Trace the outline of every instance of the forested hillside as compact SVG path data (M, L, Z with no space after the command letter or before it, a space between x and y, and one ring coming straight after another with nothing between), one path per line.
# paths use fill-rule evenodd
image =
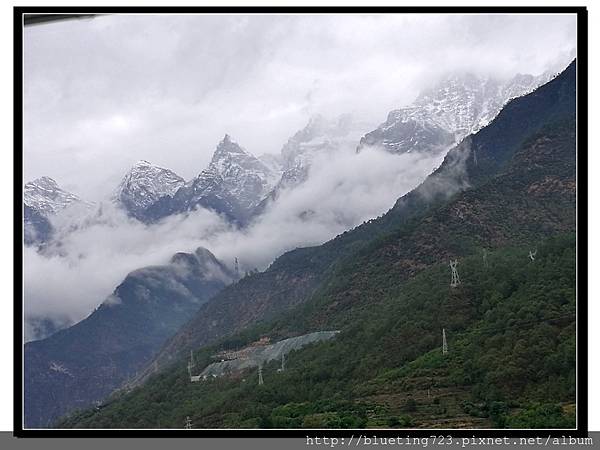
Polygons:
M487 427L549 427L574 425L575 375L575 131L572 119L551 124L527 138L499 175L475 188L465 190L430 212L378 237L348 258L343 259L321 285L310 301L210 347L198 348L197 358L205 365L214 350L239 347L265 334L275 339L321 329L340 329L342 334L330 341L290 354L287 371L278 374L274 363L264 369L265 385L257 386L256 370L192 385L182 362L98 410L82 413L64 421L61 426L90 427L157 427L181 427L185 416L191 416L195 427L359 427L368 426ZM457 258L461 284L452 289L448 262ZM449 353L441 355L442 328L447 332Z
M462 283L456 290L449 287L449 268L444 264L435 265L400 287L383 295L365 295L366 305L356 305L323 321L312 315L311 320L342 328L342 333L332 340L289 354L284 373L277 373L278 361L263 368L265 385L257 386L257 370L250 370L234 378L225 377L198 383L190 383L183 363L172 370L151 378L145 385L99 409L76 414L58 425L66 427L115 427L182 428L188 415L196 428L236 427L574 427L575 375L575 345L574 284L575 269L574 236L567 234L539 243L535 262L528 258L529 247L519 246L502 248L487 254L487 266L483 264L481 253L460 260ZM206 364L215 348L205 348L194 355ZM446 329L449 352L442 356L442 328ZM265 330L255 329L255 336ZM286 325L293 328L291 319Z
M552 213L560 216L573 206L575 157L573 127L575 114L576 62L574 61L559 76L527 95L510 101L492 123L448 152L441 166L418 187L398 200L393 208L384 215L347 232L320 246L296 249L281 256L265 271L245 278L240 282L229 286L203 306L179 332L168 341L155 359L143 371L137 382L143 382L154 370L155 365L165 367L195 348L211 344L224 337L241 331L253 324L270 321L278 315L318 297L324 288L328 289L345 259L357 261L356 256L369 250L389 234L403 235L407 229L428 216L430 221L452 197L468 189L472 195L479 195L479 187L494 188L489 182L512 167L519 169L519 175L504 177L504 198L493 198L494 192L488 199L489 203L499 202L501 207L512 201L512 190L519 189L519 184L511 186L512 182L522 183L534 176L543 176L544 167L540 168L535 156L517 156L527 141L538 135L541 139L547 133L562 136L561 127L569 130L565 138L571 140L560 159L563 171L568 170L572 185L560 204L551 205L543 197L545 189L543 185L536 195L517 198L522 203L513 205L513 211L506 211L510 216L516 209L520 213L509 217L526 222L534 219L527 214L528 202L543 202L542 208L554 208ZM475 216L481 212L476 209L470 211L466 221L460 217L461 211L459 205L443 226L452 228L469 241L472 230L481 220ZM433 262L430 255L423 261L406 261L400 276L409 277ZM508 223L505 232L527 234L535 238L540 230L528 223L523 230ZM490 234L497 226L490 223L483 232L491 235L482 237L482 243L492 237L498 240L485 245L499 245L507 240L500 233ZM552 170L558 170L552 158L542 161ZM465 240L461 237L451 245L466 245ZM409 239L400 245L405 249L412 245ZM550 219L547 231L551 231L555 219ZM420 258L420 254L413 254L408 259ZM524 167L530 162L526 158L532 158L533 165ZM482 212L490 215L489 208Z

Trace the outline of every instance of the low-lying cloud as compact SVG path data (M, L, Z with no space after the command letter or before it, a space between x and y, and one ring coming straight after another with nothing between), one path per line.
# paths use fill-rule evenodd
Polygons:
M373 148L357 153L350 147L332 153L320 155L312 164L307 181L293 189L283 191L278 199L250 226L241 230L233 227L213 212L201 208L187 215L177 215L148 226L129 218L121 211L109 204L103 204L101 213L85 220L86 224L61 236L58 244L52 245L40 254L31 248L25 248L25 311L27 320L47 318L59 326L81 320L105 299L130 271L145 266L166 263L175 252L182 251L190 252L199 246L206 247L231 268L235 257L239 259L241 271L266 268L276 257L293 248L320 244L353 227L388 210L397 198L417 185L441 162L443 155L427 156L407 154L398 156ZM35 331L30 327L27 331L27 340L35 338Z

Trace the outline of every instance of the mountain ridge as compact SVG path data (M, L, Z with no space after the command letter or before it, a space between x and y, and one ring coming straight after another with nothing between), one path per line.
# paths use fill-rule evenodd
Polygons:
M85 319L42 340L29 342L24 345L25 415L25 426L30 427L47 427L48 423L70 410L89 406L96 401L100 401L143 366L166 339L204 302L235 279L235 275L208 250L200 248L193 253L176 253L166 265L146 267L130 272L108 297Z
M439 153L458 143L467 136L478 131L490 122L510 100L528 93L548 81L552 77L549 71L537 76L518 74L504 82L488 77L483 77L468 73L457 73L446 75L433 86L421 92L413 103L405 107L391 111L385 122L362 138L356 152L370 146L379 146L392 153L398 154L416 152L430 152Z
M192 347L198 348L226 335L242 329L255 321L268 319L272 316L307 301L317 292L319 284L344 259L378 235L384 235L429 212L438 205L460 191L483 183L499 173L506 161L519 150L521 142L544 126L561 118L573 118L575 114L575 61L561 74L529 95L512 100L490 124L471 138L465 140L448 153L441 166L418 187L398 200L388 213L342 234L320 246L297 249L287 253L275 260L267 270L246 279L226 289L201 308L197 315L166 343L155 360L161 366L168 365ZM499 140L508 127L515 128L509 139ZM142 373L138 382L144 382L148 371ZM214 318L218 318L219 328L212 326ZM477 164L474 156L473 147L477 153ZM264 290L264 286L269 286L268 292Z
M90 207L89 203L84 201L78 196L61 188L55 180L47 176L43 176L25 184L23 192L24 216L24 242L26 246L42 245L49 241L52 237L55 231L51 221L52 218L61 212L74 205L81 205L85 207Z
M172 358L177 364L146 380L147 384L115 398L100 412L89 411L62 422L68 426L153 426L156 410L167 427L177 427L188 414L198 427L302 427L347 428L417 426L548 428L573 426L575 402L575 220L576 178L575 69L573 65L547 86L515 102L493 121L485 133L479 133L455 148L419 194L422 200L426 186L440 187L440 177L454 173L461 188L444 197L436 191L429 207L415 212L400 200L384 220L361 227L377 231L362 245L331 258L338 260L308 297L284 309L262 304L261 319L231 327L219 336L203 334L202 325L218 316L210 315L210 301L160 352L175 351L174 343L193 350L204 365L215 350L240 347L263 335L278 339L320 329L341 329L338 338L298 351L287 359L285 373L275 373L274 364L263 368L264 387L256 388L256 372L250 370L237 377L196 385L188 382L181 356ZM279 273L298 274L299 262L321 269L315 250L303 249L303 258L293 262L293 253L286 254L288 267L273 263ZM448 261L457 258L461 284L451 287ZM244 291L270 274L266 272L248 278ZM450 350L446 356L441 350L441 330L447 334ZM234 301L235 284L217 297ZM330 253L340 244L338 238L320 247ZM515 137L501 142L496 138L513 130ZM345 243L361 238L346 232ZM176 399L193 398L185 408ZM476 162L472 150L478 151L481 163ZM152 406L149 399L159 398L160 404ZM535 258L527 257L530 250L537 249Z

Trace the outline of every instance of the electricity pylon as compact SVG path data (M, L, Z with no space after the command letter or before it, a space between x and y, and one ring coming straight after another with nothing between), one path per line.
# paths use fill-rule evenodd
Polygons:
M188 372L191 379L192 376L192 370L195 366L193 358L193 352L194 351L190 350L190 360L188 363Z
M452 272L451 281L450 286L453 288L457 287L460 283L460 279L456 268L457 266L458 260L453 260L455 261L450 261L450 265Z
M445 329L444 327L442 331L443 342L442 347L442 351L443 355L446 355L448 352L448 348L446 336Z
M263 378L262 367L262 363L260 363L258 367L258 385L263 385L264 383Z
M281 358L281 366L278 370L277 368L277 372L283 372L285 369L285 355L286 354L282 353Z
M185 430L186 429L190 429L192 428L192 424L191 420L189 416L186 416Z
M530 250L529 253L529 259L530 257L531 261L534 261L535 259L535 257L537 253L537 249L533 251Z

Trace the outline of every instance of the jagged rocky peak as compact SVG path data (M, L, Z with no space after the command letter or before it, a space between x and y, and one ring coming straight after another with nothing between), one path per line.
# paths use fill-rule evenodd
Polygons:
M41 177L36 179L27 183L26 183L25 187L37 188L47 190L49 191L59 189L59 187L56 181L50 177L46 176Z
M225 217L228 221L241 225L245 224L248 219L253 208L269 193L279 177L279 172L274 172L258 158L247 151L226 134L222 140L218 143L208 167L178 190L173 200L173 211L178 212L192 211L198 208L209 209Z
M311 117L305 127L294 134L283 147L281 152L284 170L301 167L309 165L314 157L321 152L332 151L339 149L353 139L357 141L360 135L355 132L360 126L351 114L345 114L335 118L329 119L319 113Z
M229 134L226 134L217 146L212 158L209 168L225 178L229 175L235 174L238 170L254 171L270 175L270 169L256 157L244 149L236 142L232 140Z
M369 146L377 146L396 154L416 152L436 152L445 150L468 135L477 131L493 120L509 99L526 94L550 79L550 74L546 72L538 76L519 74L506 80L469 73L454 72L445 75L429 88L423 90L411 105L389 112L386 122L362 138L357 152Z
M71 205L82 201L78 196L59 187L55 180L47 176L43 176L25 184L24 189L24 204L33 209L40 214L46 216L55 214Z
M124 177L118 189L119 196L130 196L141 206L146 206L161 197L167 195L171 196L185 183L184 179L171 170L154 165L145 160L141 160L136 163Z
M234 198L242 208L251 208L266 196L275 183L277 175L265 164L259 159L244 149L227 134L217 146L207 171L202 172L199 177L203 179L204 183L218 178L218 188Z
M41 245L49 242L56 235L56 225L60 226L62 222L87 214L93 204L84 201L78 196L61 188L55 180L47 176L44 176L25 184L23 192L24 210L24 245Z
M416 119L427 120L452 133L463 136L470 133L475 126L480 122L480 117L488 118L489 110L488 103L496 102L500 83L496 80L469 73L453 73L446 76L430 89L424 90L415 101L416 111L412 111L408 114Z
M218 159L226 155L230 154L234 154L249 155L237 142L234 142L229 134L225 134L222 140L218 144L213 156L213 160Z
M148 221L148 209L153 207L159 200L165 197L172 197L178 189L185 184L185 180L171 170L157 166L145 160L140 160L129 170L120 183L114 196L115 202L119 204L126 210L128 214L142 221Z

